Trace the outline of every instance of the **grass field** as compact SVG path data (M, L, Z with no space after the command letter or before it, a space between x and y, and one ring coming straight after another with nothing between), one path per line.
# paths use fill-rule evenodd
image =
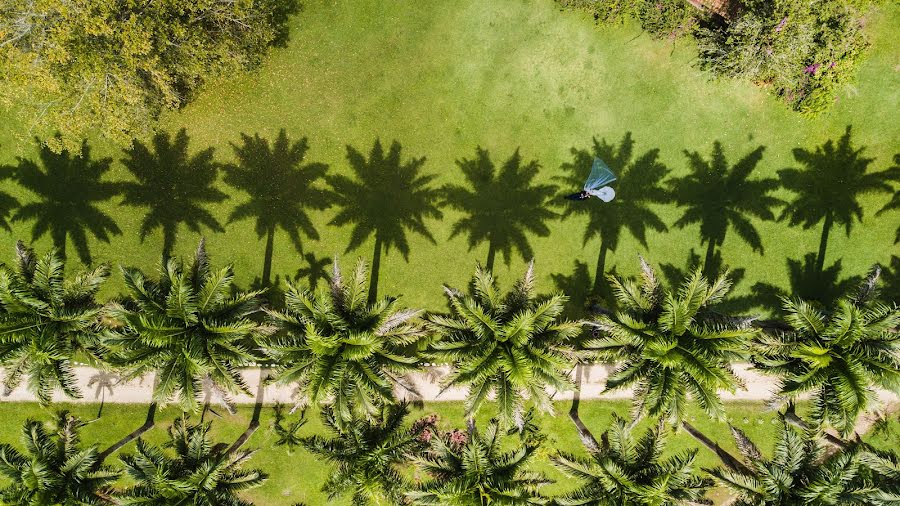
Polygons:
M539 181L551 181L573 147L588 147L593 135L615 143L632 131L637 155L656 147L674 177L687 171L684 149L708 155L713 141L720 140L731 163L761 144L767 149L756 171L764 177L793 164L792 148L811 149L853 127L853 141L875 159L870 170L884 170L900 147L898 40L891 33L900 21L900 7L887 3L867 21L873 45L855 86L842 91L837 104L826 114L811 120L790 112L762 89L737 81L712 82L694 66L691 42L652 41L635 26L597 27L579 13L560 11L551 0L445 1L356 0L345 2L310 0L294 21L288 48L274 50L258 71L211 83L191 106L162 120L170 132L186 126L193 151L213 146L220 162L233 158L230 145L243 132L272 137L283 127L294 137L309 136L311 160L327 163L333 173L347 173L346 144L367 153L375 138L400 141L405 157L428 157L423 170L437 175L438 184L462 181L454 160L474 156L476 145L488 149L498 165L519 148L524 159L540 161ZM436 245L413 233L408 262L396 250L388 251L381 268L381 293L402 295L406 304L434 309L444 307L440 284L462 285L487 253L486 245L469 252L464 236L447 240L459 214L445 209L443 219L427 222ZM783 223L759 222L766 254L756 255L732 231L723 245L723 259L730 265L747 269L743 291L757 280L787 286L786 260L817 250L820 228L792 229ZM848 238L838 227L832 233L825 266L841 258L844 276L862 274L873 262L886 262L898 251L893 242L897 213L873 217L889 196L864 197L865 217ZM159 228L142 243L138 231L144 210L120 205L120 197L99 205L122 229L108 244L91 238L92 258L153 269L157 266L163 240ZM552 289L551 274L571 272L576 259L594 268L600 240L581 245L586 221L578 217L550 222L549 237L531 237L543 289ZM236 196L210 208L227 232L206 234L212 255L221 262L234 262L240 283L249 283L262 269L264 239L256 237L251 219L227 224L229 210L243 198ZM638 253L655 262L684 263L692 248L702 255L697 226L649 234L646 250L627 233L605 264L621 273L634 273ZM334 209L313 214L321 239L303 243L318 258L337 255L347 264L358 256L371 259L373 240L345 253L351 227L327 227ZM15 155L34 157L33 145L14 139L28 136L25 125L0 120L0 162L13 164ZM275 237L273 272L289 278L306 263L281 231ZM0 259L10 259L15 239L31 240L31 222L15 222L10 233L0 231ZM93 155L115 158L109 180L127 180L120 150L96 140ZM182 229L174 251L185 254L195 247L198 235ZM506 280L522 271L522 259L516 257L508 267L498 258L496 270ZM674 206L660 206L657 212L669 226L681 215ZM8 180L2 187L25 203L35 198ZM34 243L42 251L52 243L47 235ZM106 290L110 294L122 287L118 277ZM391 206L391 195L384 195L385 206ZM235 193L219 181L222 191Z
M318 489L329 474L328 465L314 458L304 450L296 450L290 456L284 447L274 447L276 436L272 428L272 409L263 410L260 428L247 444L251 448L259 449L249 464L270 474L269 481L247 495L255 504L269 506L287 506L299 501L311 506L325 504L326 498ZM549 463L548 456L560 449L570 452L584 452L573 425L566 414L569 406L565 403L557 403L557 416L542 415L537 421L549 438L534 463L534 468L544 471L557 482L545 490L550 493L558 493L570 489L573 483ZM102 416L83 431L83 442L103 446L115 441L143 423L146 406L109 404L105 406ZM34 404L1 403L0 410L0 441L11 442L17 446L21 422L29 417L48 420L55 409L68 409L85 420L96 419L97 405L58 405L50 409L43 409ZM727 411L730 422L743 430L755 441L765 441L770 438L778 417L759 403L727 403ZM583 401L580 412L585 423L598 437L611 422L613 412L627 417L630 406L626 401ZM443 428L464 427L463 407L461 403L447 402L426 405L424 409L413 410L409 420L434 412L439 413ZM212 420L216 439L231 442L246 428L252 407L242 407L236 415ZM726 423L713 422L699 412L693 412L690 419L697 427L730 451L735 451ZM147 440L157 442L165 440L166 428L179 413L170 408L157 414L157 426L145 435ZM680 431L670 442L670 451L679 451L698 446L686 433ZM711 451L700 449L697 464L703 467L715 466L719 463ZM322 430L318 415L310 414L308 424L300 431L303 436ZM771 451L771 444L759 443L762 451ZM346 499L332 504L350 504ZM132 451L133 443L122 451ZM482 422L490 413L483 413ZM646 423L638 428L644 430Z

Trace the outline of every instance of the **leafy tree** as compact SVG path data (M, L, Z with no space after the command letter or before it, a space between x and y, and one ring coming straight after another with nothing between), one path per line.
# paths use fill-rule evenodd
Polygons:
M891 200L881 209L876 213L876 217L887 211L900 209L900 191L894 191L894 194ZM894 165L887 172L888 177L896 181L900 181L900 153L894 155ZM895 238L894 243L900 243L900 226L898 226Z
M526 397L543 411L552 413L553 407L546 389L568 390L572 386L568 373L576 357L571 341L581 332L581 323L560 319L568 297L560 294L544 297L535 295L533 262L507 295L501 294L491 273L478 266L468 295L445 287L449 301L450 313L446 315L435 314L429 317L429 326L439 336L429 352L439 361L450 362L452 370L444 381L445 388L454 385L468 385L469 389L465 403L467 416L474 416L492 391L495 397L502 426L520 421Z
M138 439L135 454L121 456L127 476L136 483L124 490L119 504L126 506L134 505L165 506L176 504L187 504L199 506L249 506L253 504L239 497L242 492L260 485L268 478L261 470L243 468L254 452L248 450L234 451L225 444L213 444L209 437L210 423L189 425L181 417L169 428L169 440L161 446L152 446L142 439Z
M69 397L80 398L73 367L73 359L79 354L84 358L101 359L103 352L100 342L100 320L102 308L95 300L96 294L109 275L109 267L105 264L66 280L63 259L53 250L39 259L32 250L18 240L16 247L16 266L0 265L0 362L5 368L4 386L7 393L19 385L23 378L27 376L27 388L44 406L50 402L54 389L59 388Z
M682 422L688 397L709 415L717 419L725 416L718 390L734 391L742 383L732 370L732 362L743 357L748 339L756 333L747 319L732 319L706 311L708 307L721 302L731 288L726 273L709 283L697 269L676 293L662 287L654 270L641 258L641 274L639 283L613 276L609 277L619 308L614 314L603 314L594 324L600 335L584 344L599 359L619 363L606 382L607 391L634 386L634 416L636 420L645 415L666 417L673 423Z
M866 173L873 159L861 156L865 148L854 149L851 138L851 128L848 126L843 136L835 144L831 139L813 151L798 148L793 150L794 158L806 168L802 169L791 168L780 170L778 174L783 186L797 194L796 198L783 209L778 221L788 219L791 226L802 224L805 230L823 222L816 264L816 270L822 273L829 234L833 224L844 225L848 237L854 221L862 221L863 210L858 200L863 195L875 192L889 192L893 190L888 182L891 172Z
M630 426L625 420L615 416L612 426L603 434L601 446L594 448L588 446L588 456L580 456L562 451L550 459L567 476L580 481L579 487L555 499L555 504L593 506L686 506L706 503L704 496L711 483L697 475L695 469L696 449L662 458L666 450L667 436L661 423L656 429L648 430L639 440L634 437Z
M502 432L498 421L492 421L483 433L471 425L468 433L457 430L431 438L431 449L422 456L414 459L417 467L431 478L417 485L407 496L414 505L467 506L502 505L506 506L550 504L550 500L541 494L540 488L552 482L541 473L528 470L529 464L539 449L542 441L531 428L522 434L522 439L512 451L503 451Z
M835 505L840 506L879 506L893 503L878 501L878 484L865 479L865 470L860 461L860 446L836 449L833 453L826 452L816 433L805 433L783 423L777 433L774 450L771 458L766 458L746 435L732 426L731 430L743 459L738 465L722 466L708 471L717 484L724 487L737 497L734 506L768 506L801 504L811 506Z
M756 357L760 367L781 377L781 386L778 396L784 400L793 400L805 394L812 394L811 417L818 423L830 425L846 436L853 431L857 416L871 404L875 396L874 387L881 387L897 391L900 387L900 333L897 329L900 324L900 309L878 303L867 304L865 294L855 298L843 298L829 311L819 310L802 300L784 299L785 322L791 327L791 331L761 335Z
M287 37L287 17L299 8L297 0L264 0L229 2L214 0L178 0L163 2L134 2L127 0L0 0L0 64L4 69L0 82L0 101L8 105L37 131L58 130L63 134L47 142L55 151L76 149L81 140L98 131L122 143L153 129L153 121L162 111L177 109L187 104L208 79L257 65L269 45L286 43Z
M566 188L580 188L591 168L594 157L599 157L617 168L616 197L612 202L596 205L592 202L567 201L563 216L584 215L588 216L588 224L583 237L584 244L597 236L601 240L592 292L599 295L604 286L607 253L617 250L623 229L627 231L647 249L646 233L648 229L659 232L667 231L667 227L649 205L667 202L670 197L660 183L670 171L659 160L659 149L652 149L634 159L634 142L629 131L617 146L608 144L605 139L598 142L595 137L590 149L572 149L573 162L563 164L561 168L569 173L563 178Z
M403 474L403 467L412 457L424 452L432 435L433 423L419 423L411 427L404 427L403 420L408 413L406 404L385 408L384 416L377 420L361 419L343 429L339 425L333 412L328 409L322 411L322 421L332 438L315 435L302 439L303 446L313 454L335 465L335 469L321 488L332 499L345 494L353 496L352 503L358 506L388 504L403 504L404 492L410 486Z
M223 228L204 205L224 201L228 196L214 187L219 166L213 159L214 148L208 148L192 156L188 154L189 139L185 129L181 129L173 140L167 132L159 132L154 136L151 149L139 141L134 141L131 147L125 151L126 157L121 161L137 181L122 183L123 205L149 208L141 224L141 241L154 230L160 228L163 234L163 265L168 261L175 243L179 226L183 224L194 232L200 234L202 225L215 232L224 232Z
M63 151L58 154L44 146L40 147L39 156L43 169L30 159L18 158L16 178L20 185L35 194L39 200L21 206L13 216L12 221L23 221L34 220L32 235L35 240L49 232L54 245L65 260L67 238L72 240L82 263L89 265L92 261L85 231L89 231L94 237L108 243L110 234L121 234L121 231L112 218L98 208L96 204L111 199L117 192L119 187L114 183L100 181L110 168L111 159L91 160L90 149L85 140L78 151Z
M42 422L29 419L25 421L20 437L26 451L22 453L9 444L0 444L0 471L8 480L7 486L0 491L0 498L5 504L26 505L90 506L115 504L116 495L112 486L121 473L103 465L96 446L81 447L79 432L86 424L66 411L57 413L52 431Z
M316 182L324 177L328 168L326 164L311 162L304 163L309 146L306 138L291 143L287 136L283 128L273 144L256 134L252 137L242 133L242 145L233 145L237 163L226 166L224 182L249 194L249 200L235 207L229 218L229 222L255 217L255 229L259 237L267 237L262 278L263 286L270 283L275 231L280 228L287 233L297 250L302 252L301 231L309 238L318 239L319 235L308 215L306 209L324 210L329 206L333 198L329 192L317 186Z
M409 253L407 229L417 233L434 243L434 239L425 224L425 218L441 218L442 214L437 206L439 190L429 187L435 176L420 174L425 158L412 159L405 163L401 162L401 145L395 140L385 154L380 141L376 139L368 159L352 147L347 145L347 157L355 176L355 180L343 175L332 175L327 178L337 195L335 201L341 209L328 225L337 226L354 223L348 252L357 248L373 234L375 239L368 299L370 305L377 301L377 289L382 251L389 252L391 247L396 247L407 261Z
M684 213L674 224L679 229L699 222L701 242L707 244L704 271L707 276L714 276L713 267L717 250L721 248L729 229L733 229L753 250L762 254L764 250L760 236L747 216L751 216L764 220L774 220L775 216L770 209L784 202L768 194L780 187L776 179L748 179L762 157L764 148L760 146L729 168L721 143L715 141L709 162L704 160L698 152L684 152L688 159L691 172L687 175L670 181L673 198L678 205L685 208Z
M555 193L557 187L550 185L537 185L532 184L540 169L536 160L523 165L518 149L497 172L487 150L476 148L476 159L461 159L456 162L466 179L467 186L447 185L442 188L445 203L454 209L463 212L467 216L454 223L450 238L465 233L468 237L469 250L487 241L488 246L486 269L492 272L496 253L502 253L505 261L509 265L512 248L517 249L524 260L534 257L526 233L531 233L541 237L549 236L550 231L544 222L557 216L545 204Z
M425 336L425 328L417 321L420 311L402 308L395 298L386 297L370 304L365 300L366 268L364 261L359 261L355 270L345 282L336 262L329 291L316 293L290 285L285 295L285 309L281 311L269 310L269 315L283 331L264 348L275 364L275 376L279 382L299 384L303 404L310 402L330 405L334 411L336 425L343 430L358 419L355 415L374 417L379 415L383 407L395 403L393 387L402 383L400 377L418 368L419 358L418 345Z
M182 410L195 412L199 407L198 400L203 382L223 393L250 393L240 374L239 367L258 360L255 341L270 333L270 327L252 318L259 311L258 292L237 291L233 284L234 275L231 267L212 270L204 243L202 239L191 264L186 266L179 259L171 258L158 281L150 280L137 268L123 268L122 272L132 301L111 305L110 316L123 328L107 340L115 352L114 362L126 371L126 377L137 377L149 372L156 372L156 383L153 393L153 402L164 403L176 397Z

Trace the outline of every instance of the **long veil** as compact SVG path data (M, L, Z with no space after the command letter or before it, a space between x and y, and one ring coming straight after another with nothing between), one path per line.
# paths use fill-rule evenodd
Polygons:
M596 189L616 180L616 176L602 160L598 158L594 158L594 159L590 174L584 186L584 190L587 191Z

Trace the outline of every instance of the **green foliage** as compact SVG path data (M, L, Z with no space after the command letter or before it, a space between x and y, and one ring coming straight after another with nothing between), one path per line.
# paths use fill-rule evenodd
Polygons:
M666 452L667 434L662 424L654 429L647 430L640 439L634 439L630 425L624 420L615 415L613 425L603 435L599 450L585 457L566 452L560 452L551 458L554 464L567 475L581 482L579 487L555 499L555 504L562 506L688 506L704 503L704 496L711 483L697 475L695 468L696 449L662 458Z
M546 298L535 295L533 262L524 275L505 296L501 294L491 273L478 266L468 295L446 287L450 310L450 315L430 315L429 325L439 337L429 352L436 360L450 362L453 369L444 380L445 387L453 385L469 385L465 408L469 417L473 416L492 392L495 396L501 424L506 427L513 423L520 424L527 395L529 400L543 411L551 413L553 409L547 389L567 390L572 387L568 374L576 357L571 341L581 332L581 323L561 319L567 298L560 293Z
M852 433L858 415L871 405L875 397L875 386L897 391L900 387L900 308L877 303L867 304L865 299L843 298L829 311L820 310L802 300L784 299L785 320L793 330L789 332L761 335L757 353L758 366L783 377L779 396L784 400L793 400L805 394L812 394L812 419L819 424L830 425L845 435ZM867 288L874 289L874 278L867 281Z
M332 499L345 494L353 496L352 504L362 506L388 504L403 504L403 494L410 485L404 476L403 467L412 458L421 454L433 436L436 417L427 417L410 427L405 427L402 422L409 411L404 403L386 408L378 420L360 419L342 429L338 426L334 412L328 409L322 411L322 420L332 438L315 435L303 439L302 444L309 451L335 465L335 469L323 485L322 490Z
M366 288L367 275L365 263L360 260L349 279L345 280L335 261L330 290L315 293L290 285L285 295L285 309L281 311L269 310L269 315L283 330L264 348L275 364L275 375L280 382L299 384L302 404L311 402L330 405L334 411L334 423L343 430L356 421L359 415L370 418L379 416L384 406L396 403L393 387L401 382L402 376L417 369L419 365L419 344L426 334L418 318L421 311L401 308L396 299L385 297L371 304L367 303Z
M14 267L0 264L0 363L4 368L4 387L8 393L26 377L28 390L44 405L49 404L54 389L58 387L69 397L82 397L77 388L72 362L78 352L84 358L102 359L100 316L102 308L95 300L96 293L109 276L109 267L104 264L67 280L64 275L64 262L54 250L39 258L19 240L16 246L17 259Z
M581 9L590 13L598 23L607 23L622 22L628 18L632 18L639 22L642 28L655 38L667 38L671 39L691 32L696 27L696 13L690 5L684 0L557 0L564 7Z
M846 0L819 0L811 2L800 0L745 0L739 15L722 27L712 26L698 31L700 67L720 76L743 78L768 88L794 110L812 114L824 111L836 100L837 93L853 80L868 44L861 27L862 11Z
M525 426L513 450L503 451L502 431L498 422L493 419L482 433L472 425L467 433L457 430L432 437L430 450L414 460L418 468L430 477L406 494L414 505L457 506L509 506L550 504L550 500L541 493L540 489L551 482L541 473L529 470L529 464L534 458L543 440L533 425Z
M602 315L594 324L600 335L583 345L598 358L619 364L606 381L606 390L634 386L634 417L664 416L674 423L682 421L688 397L713 418L720 419L725 414L718 390L734 391L742 383L732 370L732 363L742 357L749 337L756 333L748 319L733 319L709 312L707 308L723 301L731 286L726 273L710 283L696 270L675 294L662 287L654 270L641 258L641 283L608 276L620 309L614 314Z
M21 452L9 444L0 444L0 471L11 483L0 491L0 500L9 505L62 506L88 506L116 504L116 496L111 487L121 473L103 465L99 460L97 446L81 448L79 432L86 424L66 411L58 412L52 431L42 422L29 419L22 426L21 441L27 452Z
M258 292L236 291L233 282L234 275L230 266L215 271L211 267L202 239L192 262L187 267L178 259L170 259L158 281L150 280L137 268L122 268L126 286L133 300L111 305L109 314L121 328L106 340L114 353L110 359L131 377L155 372L154 402L165 403L176 397L183 410L195 412L199 409L198 397L205 391L219 394L227 402L227 393L249 393L238 368L258 360L255 350L258 340L270 333L270 327L251 318L259 309Z
M205 82L212 78L256 65L269 45L287 42L286 17L300 8L297 0L178 0L162 2L137 2L130 0L0 0L0 102L15 109L39 131L46 133L57 128L63 136L47 140L55 152L65 147L73 150L90 132L98 131L125 144L136 134L146 133L154 125L146 119L156 117L164 110L182 107Z
M142 439L138 440L135 454L121 456L127 476L136 483L124 490L119 504L126 506L170 506L176 504L189 504L193 506L249 506L253 504L239 497L243 491L262 485L268 475L256 469L241 469L254 453L248 450L230 451L227 444L213 444L209 437L210 423L189 425L182 419L176 419L169 431L169 440L161 446L152 446Z
M743 466L736 469L720 467L708 471L717 483L732 492L737 498L734 506L757 506L802 504L809 506L878 506L896 504L896 495L892 499L881 489L881 481L870 479L865 467L861 462L861 446L856 445L827 452L817 433L805 433L786 424L781 424L771 458L766 458L751 440L740 430L732 427L732 431L737 447L743 458Z

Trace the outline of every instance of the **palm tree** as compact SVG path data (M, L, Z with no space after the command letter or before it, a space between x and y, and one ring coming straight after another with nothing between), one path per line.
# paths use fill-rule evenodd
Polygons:
M176 420L169 430L169 440L161 446L152 446L142 439L138 439L135 454L121 456L127 476L136 483L124 490L119 503L124 506L136 505L145 506L167 506L179 504L198 506L253 506L239 496L242 492L260 485L267 479L267 475L258 469L242 469L254 452L248 450L231 451L226 444L213 444L209 437L210 423L189 425L182 418Z
M568 476L581 482L579 487L555 499L555 504L562 506L643 506L647 505L670 506L684 506L708 503L703 498L711 483L694 472L697 448L663 458L666 449L666 433L661 423L656 429L649 430L639 439L635 439L630 424L615 415L613 425L603 434L601 446L594 448L588 447L588 456L581 456L561 451L551 459L555 466Z
M518 149L497 172L488 151L478 147L474 159L461 159L456 162L466 179L468 186L447 185L442 188L445 203L454 209L463 212L467 216L454 223L450 238L465 233L468 237L469 250L487 241L488 246L486 269L493 272L495 256L498 251L503 255L505 262L509 264L513 247L519 252L523 259L531 259L534 255L526 234L530 233L542 237L548 236L550 231L545 222L558 216L544 205L556 192L556 186L532 184L541 167L536 160L523 165Z
M96 446L81 447L79 432L86 424L66 411L57 413L52 431L43 422L27 419L22 427L21 441L26 450L24 454L9 444L0 444L0 473L7 478L8 484L0 493L0 499L4 504L35 505L85 506L118 504L112 486L121 473L103 465Z
M446 315L435 314L429 317L429 325L438 337L430 352L436 360L450 362L452 370L444 381L445 388L454 385L469 385L465 404L467 417L474 416L492 391L495 396L500 422L505 426L520 419L525 403L525 395L544 412L553 412L553 407L546 389L568 390L573 386L567 375L577 357L571 342L581 332L581 323L560 319L568 297L560 294L539 298L535 293L535 281L532 262L524 275L505 296L501 294L491 273L479 266L472 281L469 295L445 287L451 312Z
M4 192L0 192L0 227L1 227L9 232L13 232L9 224L9 219L14 209L19 206L19 201L12 196ZM11 179L15 178L15 168L11 166L0 165L0 181Z
M238 163L225 166L225 183L249 194L249 200L236 206L229 217L229 222L255 217L255 229L259 238L266 236L266 244L262 280L264 287L270 283L275 231L279 227L288 235L298 251L302 251L301 230L307 237L318 240L319 236L308 214L307 209L323 210L329 207L333 198L330 192L316 185L317 181L325 177L328 166L322 163L304 163L309 146L306 138L293 142L288 139L285 129L281 129L273 145L257 134L252 137L242 133L242 145L232 145Z
M778 312L783 308L782 298L794 296L827 307L833 304L862 282L863 277L858 275L846 277L842 276L843 267L841 259L836 260L832 265L821 270L817 269L815 251L805 254L802 261L790 258L786 260L787 265L789 288L785 289L774 284L763 282L758 282L751 287L753 298L774 313Z
M659 161L659 149L653 149L646 152L638 158L634 159L634 142L629 131L617 147L595 137L589 149L572 149L573 162L563 164L561 168L569 173L563 179L566 188L580 188L591 168L594 157L599 157L617 169L619 178L616 184L616 197L612 202L596 205L566 200L566 207L563 216L586 215L589 219L583 238L584 245L596 236L601 240L593 286L593 292L598 295L603 290L607 252L616 251L623 229L627 231L647 249L646 233L648 228L657 232L663 232L668 229L649 205L667 202L671 198L660 184L670 170Z
M672 196L677 205L685 208L684 214L673 224L679 229L699 222L701 243L707 243L704 271L708 277L716 274L712 269L717 250L721 248L730 227L755 251L762 254L764 250L760 236L747 216L752 216L762 220L775 220L772 208L780 205L784 202L767 194L779 188L779 182L775 179L748 179L762 158L764 147L760 146L729 168L721 143L714 142L710 160L706 161L698 152L685 151L691 172L687 175L670 181Z
M880 215L886 211L900 209L900 191L894 191L894 194L891 200L881 209L876 214L876 216ZM886 171L886 176L896 181L900 180L900 153L894 155L894 166ZM895 238L894 243L900 243L900 226L898 226Z
M640 283L609 276L619 309L615 314L603 314L592 325L598 329L600 336L585 343L585 348L601 360L619 363L607 380L606 391L634 386L634 419L638 420L645 415L666 417L673 423L682 422L688 397L709 415L717 419L725 416L718 390L734 391L742 383L732 370L731 362L743 357L747 342L756 332L749 324L751 319L731 319L704 310L722 301L731 287L726 273L709 283L698 270L675 293L662 287L654 270L642 258Z
M862 220L863 211L858 199L865 194L876 192L891 192L892 188L887 182L890 178L891 172L867 173L868 166L874 159L861 156L865 148L854 149L851 139L851 128L850 125L836 144L831 139L813 151L798 148L793 150L794 157L805 169L788 168L778 171L783 187L797 194L796 198L783 209L778 221L788 219L791 226L802 224L805 230L823 222L819 248L816 260L817 270L822 272L829 234L833 224L843 225L848 236L855 220Z
M530 471L529 465L541 445L542 439L530 429L522 433L521 439L512 451L504 451L500 424L494 419L483 433L471 425L468 433L456 430L431 437L431 450L413 460L417 467L431 478L419 484L406 494L414 505L467 506L510 505L537 505L550 504L550 500L541 493L540 489L551 482L542 473Z
M310 402L330 405L334 409L336 424L344 430L358 418L354 415L377 417L384 406L396 403L392 387L403 384L401 376L417 369L419 362L418 345L425 336L425 330L418 320L421 311L402 308L395 298L385 297L369 305L365 300L366 265L360 260L350 278L345 281L335 261L329 292L314 293L291 284L286 293L284 311L268 310L269 315L283 331L264 349L276 365L275 378L283 383L298 383L303 404Z
M106 340L114 352L115 363L124 369L126 379L156 372L156 382L153 392L153 402L163 404L175 397L183 411L198 411L203 381L220 390L224 399L227 393L250 393L237 368L260 359L254 352L256 340L270 334L270 327L251 317L260 311L258 297L260 292L237 291L233 284L234 275L231 266L216 270L211 268L203 239L191 264L185 267L179 259L171 258L158 281L150 280L137 268L123 268L122 272L132 301L111 306L109 314L122 328Z
M36 195L39 200L21 206L13 216L12 221L34 220L32 234L34 241L49 232L54 245L62 258L66 258L66 246L67 238L72 240L81 261L86 265L91 264L92 259L88 245L86 231L90 231L95 238L108 243L110 234L121 234L121 231L111 217L98 208L97 204L112 198L118 192L118 184L101 181L110 168L112 159L91 160L89 145L84 142L78 154L64 150L56 154L40 141L35 139L40 147L39 156L43 168L33 161L19 157L16 169L16 178L19 184Z
M771 458L766 458L749 438L733 426L731 430L743 459L740 465L725 465L708 471L717 484L729 490L736 498L733 506L769 506L802 504L808 506L877 506L897 503L879 500L879 482L866 479L866 473L860 459L860 446L854 446L826 451L816 433L801 431L783 422L777 433L774 450Z
M414 456L421 454L426 448L433 431L433 423L419 423L411 427L404 427L403 420L408 413L407 405L401 404L386 409L383 418L375 421L362 418L344 429L339 427L334 413L328 409L322 411L322 421L332 438L315 435L302 439L302 445L313 454L337 466L321 489L332 499L345 494L353 496L352 504L357 505L403 504L403 495L409 484L403 473L403 466Z
M434 239L425 224L425 218L441 218L442 214L437 206L439 190L429 187L435 176L420 174L425 158L414 158L404 163L401 160L401 145L395 140L385 155L380 141L376 139L368 159L352 147L347 145L347 158L356 176L355 180L343 175L331 175L327 179L336 194L335 201L341 209L328 224L334 226L354 224L348 251L355 249L371 236L375 238L368 300L371 305L377 298L377 289L382 251L389 252L391 247L396 247L407 261L410 249L407 237L407 229L417 233L434 243Z
M160 228L163 234L163 266L168 261L175 243L179 226L183 225L199 235L202 226L217 232L225 231L205 205L224 201L228 196L213 186L217 178L218 166L213 157L214 149L209 148L190 156L188 152L189 139L185 129L181 129L173 140L168 132L158 132L153 139L151 148L138 141L134 142L122 162L135 178L135 182L122 183L123 205L149 208L141 224L141 241L154 230Z
M792 401L806 394L812 394L811 415L816 424L830 425L846 436L852 432L858 415L870 406L875 397L875 387L898 390L900 383L900 308L877 303L868 305L864 295L859 298L843 298L829 311L819 310L801 299L784 299L785 320L791 331L760 335L756 358L760 368L782 377L778 401ZM874 277L867 280L874 285Z
M78 398L82 395L78 389L72 362L76 356L95 361L102 360L104 352L100 343L100 319L103 308L95 301L95 296L109 275L109 267L105 264L66 280L63 260L54 249L38 259L33 250L18 240L16 247L17 258L15 266L0 265L0 362L5 370L4 386L7 394L21 383L23 377L27 377L27 388L44 406L50 402L54 390L59 387L68 397Z

